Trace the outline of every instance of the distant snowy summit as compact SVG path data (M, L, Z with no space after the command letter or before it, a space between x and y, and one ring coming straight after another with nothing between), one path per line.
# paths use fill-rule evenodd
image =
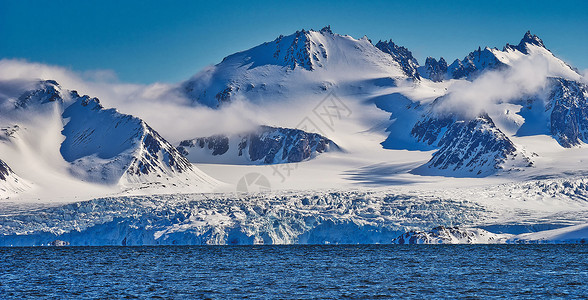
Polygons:
M317 31L304 29L287 36L280 36L273 41L265 43L250 49L227 56L220 63L197 74L182 84L179 90L194 102L214 108L219 108L240 98L244 98L257 103L264 102L270 94L272 100L289 99L301 93L326 91L343 78L347 78L354 81L382 77L406 77L405 72L411 72L410 68L415 66L416 61L412 59L410 52L404 52L392 43L387 46L388 52L386 53L375 47L367 37L358 40L346 35L340 35L332 32L329 26ZM399 53L393 56L389 53ZM406 71L402 70L404 64Z
M437 59L430 57L427 58L424 66L418 68L420 75L433 81L441 81L451 79L472 79L479 75L486 70L495 70L511 66L513 62L522 56L537 53L547 56L553 56L550 51L546 48L542 40L537 36L528 31L524 35L518 45L511 45L507 43L502 50L488 47L483 48L479 47L461 60L456 58L449 66L443 57ZM565 72L576 72L573 69L557 59L559 64L564 65Z
M193 162L244 164L265 164L294 163L308 160L324 152L341 150L334 142L316 133L309 133L298 129L280 128L265 126L260 126L255 130L237 134L226 135L222 134L182 141L178 146L178 150Z

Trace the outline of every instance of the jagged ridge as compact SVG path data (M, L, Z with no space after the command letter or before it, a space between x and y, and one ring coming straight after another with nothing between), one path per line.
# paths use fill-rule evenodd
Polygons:
M130 181L139 182L145 181L141 176L155 174L159 177L164 176L170 176L194 170L190 162L141 119L128 115L121 114L114 109L104 109L97 98L91 98L85 95L80 97L77 92L71 91L71 97L76 100L63 112L63 118L70 118L62 133L66 137L61 146L61 152L65 160L72 163L74 167L73 172L88 180L111 183L118 182L123 175Z

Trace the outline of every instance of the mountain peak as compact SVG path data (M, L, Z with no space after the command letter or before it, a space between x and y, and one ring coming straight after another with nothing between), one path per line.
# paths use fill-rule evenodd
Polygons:
M36 88L27 91L20 96L14 104L16 108L25 108L30 105L48 103L54 102L58 102L62 101L61 94L61 89L59 85L56 81L52 80L43 80L38 82Z
M326 25L328 26L323 27L319 32L323 34L327 33L329 34L333 34L332 30L331 29L330 25Z
M525 44L530 44L542 47L545 47L542 40L537 36L530 33L532 32L528 31L524 34L524 35L522 39L519 44L519 47L523 46Z
M503 51L510 50L517 50L525 54L529 53L528 49L528 45L534 45L540 47L545 48L545 46L543 42L538 36L534 35L529 31L527 31L524 35L519 44L515 46L508 43L506 45L503 50Z
M397 45L390 39L389 41L380 41L374 46L383 52L388 54L392 56L395 61L399 63L404 73L408 76L415 79L420 79L420 75L417 70L419 64L417 60L413 56L411 52L405 47Z

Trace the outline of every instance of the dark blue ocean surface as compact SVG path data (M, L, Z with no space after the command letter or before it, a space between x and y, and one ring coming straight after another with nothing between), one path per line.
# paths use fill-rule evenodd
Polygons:
M322 299L429 298L474 298L497 297L529 299L548 298L588 298L588 245L371 245L367 246L172 246L150 247L62 247L0 248L0 299L46 298L63 299L98 298L105 299L121 298L214 299L240 298L267 299Z

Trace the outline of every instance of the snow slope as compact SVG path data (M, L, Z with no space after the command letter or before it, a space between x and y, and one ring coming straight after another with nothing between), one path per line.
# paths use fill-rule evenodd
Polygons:
M0 144L4 159L19 176L34 186L29 192L30 197L56 198L86 195L107 195L125 190L170 185L209 191L219 183L196 168L171 145L143 121L137 118L119 113L114 109L104 109L99 103L98 99L87 96L79 96L77 92L63 89L55 81L37 81L23 85L31 89L23 91L16 89L1 101L4 108L0 116L1 124L8 126L3 129ZM65 185L69 190L62 190Z
M508 243L577 243L584 244L588 242L588 224L579 224L581 225L570 226L562 228L542 231L538 232L521 234L513 237L507 240Z

